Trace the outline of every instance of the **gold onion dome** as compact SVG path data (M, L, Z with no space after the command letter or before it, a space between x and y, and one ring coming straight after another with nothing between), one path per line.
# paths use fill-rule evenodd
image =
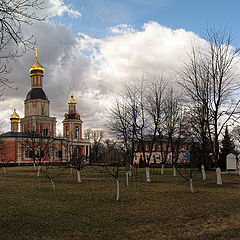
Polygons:
M73 91L71 89L71 97L69 101L70 105L72 103L76 104L75 100L73 98Z
M18 114L17 115L16 110L14 107L14 111L10 118L11 122L18 122L20 118Z
M44 69L40 63L38 61L37 57L38 53L38 49L36 47L35 51L36 55L36 61L31 67L29 71L31 75L39 75L39 74L43 75Z

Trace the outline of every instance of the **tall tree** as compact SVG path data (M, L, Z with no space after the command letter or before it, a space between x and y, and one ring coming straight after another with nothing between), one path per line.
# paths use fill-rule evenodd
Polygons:
M122 140L129 165L132 166L135 153L135 144L138 143L142 152L142 157L146 167L146 181L151 183L149 168L150 161L159 126L162 121L162 117L163 93L166 85L162 77L158 78L146 78L144 75L142 78L124 85L124 89L116 100L111 112L110 120L107 125L117 138ZM151 146L146 150L146 143L147 139Z
M216 164L217 184L222 184L220 162L220 154L219 139L226 124L236 116L239 101L234 101L233 93L239 88L235 81L238 53L238 49L233 47L231 35L227 33L224 29L217 30L212 28L206 32L205 41L203 41L201 47L193 47L188 60L185 64L185 67L181 74L182 79L181 84L185 91L185 92L193 106L203 110L204 112L204 120L206 124L209 141L214 160Z

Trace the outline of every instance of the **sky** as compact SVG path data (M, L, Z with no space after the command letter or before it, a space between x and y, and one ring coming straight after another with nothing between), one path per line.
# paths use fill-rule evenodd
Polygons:
M91 128L102 128L110 106L113 95L119 91L123 82L138 78L145 74L153 76L166 75L170 82L174 82L174 71L180 69L186 57L188 49L193 41L201 41L205 30L209 27L226 27L231 33L234 38L234 44L240 45L239 13L240 5L240 0L204 0L198 1L188 0L66 0L45 0L45 9L38 12L39 16L47 14L48 18L43 22L35 22L31 25L24 26L23 34L27 36L32 33L37 41L36 46L39 50L38 59L45 69L43 88L50 101L50 116L57 116L57 132L62 133L62 122L64 114L68 109L68 102L72 87L77 105L77 109L83 121L84 129ZM30 82L29 70L36 60L34 51L29 51L21 57L9 63L11 71L9 75L15 89L6 89L0 105L1 114L0 119L4 122L3 127L6 131L10 130L10 122L9 118L15 107L20 117L24 117L24 100L31 87Z

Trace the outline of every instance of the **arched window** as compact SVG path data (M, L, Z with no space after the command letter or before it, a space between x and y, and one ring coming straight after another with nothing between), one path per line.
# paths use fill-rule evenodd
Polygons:
M67 125L65 128L66 137L70 136L69 135L69 130Z
M48 130L49 129L45 128L43 130L43 135L46 136L48 135Z
M79 138L79 128L80 127L76 126L75 131L75 138Z
M42 107L42 115L44 115L44 107Z

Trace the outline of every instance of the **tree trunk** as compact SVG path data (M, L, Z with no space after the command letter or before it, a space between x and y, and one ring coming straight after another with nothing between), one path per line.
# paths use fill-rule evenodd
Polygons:
M77 170L77 173L78 183L81 183L80 170Z
M177 176L176 171L176 169L174 165L173 166L173 175L174 177Z
M72 174L72 168L70 168L70 174Z
M42 166L38 165L37 177L40 177L40 173L41 167Z
M192 178L189 179L190 186L190 190L193 194L194 193L193 184Z
M146 182L149 183L151 182L150 176L149 167L146 167Z
M116 182L117 186L117 192L116 201L119 201L119 180L117 178Z
M34 161L33 166L33 170L36 171L36 165Z
M164 175L164 170L165 164L162 164L161 169L161 175Z
M217 179L217 183L218 185L222 185L222 182L221 171L220 167L217 167L216 169Z
M129 177L129 172L127 170L126 173L126 186L129 186L128 175Z
M51 182L53 191L55 191L55 186L53 180L51 178Z
M4 165L3 169L3 173L6 174L6 167Z
M204 165L201 165L202 176L202 180L206 180L206 173Z
M132 175L133 167L130 163L128 174L129 177L133 176Z
M240 163L239 159L237 163L238 167L238 173L240 176Z

